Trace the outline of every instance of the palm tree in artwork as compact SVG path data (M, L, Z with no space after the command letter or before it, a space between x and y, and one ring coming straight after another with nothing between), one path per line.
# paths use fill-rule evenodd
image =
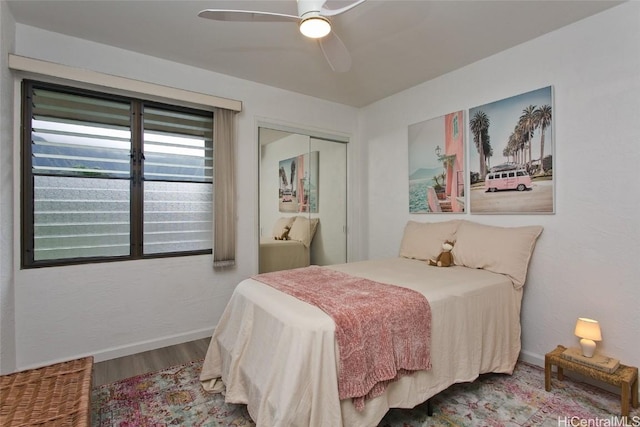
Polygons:
M491 145L490 139L490 135L488 133L488 129L483 132L482 136L483 142L483 149L485 154L485 158L487 166L488 167L490 168L491 162L491 158L493 155L493 148Z
M281 180L281 186L282 188L286 188L288 184L288 182L285 170L284 171L284 167L280 166L279 171L279 176Z
M530 167L532 160L531 147L531 140L536 127L535 113L536 107L535 105L530 105L524 109L520 118L519 123L523 132L523 136L524 142L528 143L528 161Z
M542 169L542 163L544 156L545 132L547 127L551 124L552 118L552 107L549 105L543 105L535 110L534 114L536 127L539 127L541 131L540 144L540 166Z
M290 165L291 169L291 176L290 174L291 180L291 186L292 193L295 197L297 195L296 190L297 192L297 182L295 172L296 174L296 161L292 160Z
M517 148L518 154L519 152L518 159L518 164L526 164L526 154L525 149L527 146L527 135L524 128L521 123L518 123L515 130L516 136Z
M513 151L511 147L511 142L509 142L505 147L503 150L503 156L511 161L513 161Z
M506 157L511 157L511 161L514 163L518 163L517 154L518 156L518 136L517 125L513 131L510 135L508 139L507 145L502 154Z
M470 125L471 131L474 135L474 142L479 153L480 173L480 180L484 180L486 173L485 145L482 137L486 135L490 124L490 118L481 110L476 112L474 116L470 121Z

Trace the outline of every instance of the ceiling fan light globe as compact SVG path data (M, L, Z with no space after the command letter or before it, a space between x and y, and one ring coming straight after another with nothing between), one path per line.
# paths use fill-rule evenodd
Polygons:
M301 33L307 37L316 39L324 37L329 34L331 30L331 26L329 21L325 18L318 16L313 16L302 20L299 27Z

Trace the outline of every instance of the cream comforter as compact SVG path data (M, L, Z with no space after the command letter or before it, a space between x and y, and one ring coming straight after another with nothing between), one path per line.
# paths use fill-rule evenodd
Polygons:
M418 372L390 384L383 395L367 401L364 412L356 411L351 400L339 401L337 383L337 349L332 318L319 309L251 279L247 279L238 285L213 335L203 366L200 379L206 389L221 389L220 378L226 387L226 402L247 404L250 415L258 426L333 426L337 427L376 426L390 407L411 408L455 383L475 380L479 374L489 372L512 373L520 351L520 310L522 290L516 290L508 277L486 271L457 266L447 268L429 267L424 262L399 258L330 266L336 270L377 281L408 287L424 294L431 305L432 315L431 370Z
M304 267L310 265L310 248L306 247L302 242L295 240L278 240L262 238L260 242L259 253L259 271L262 273Z

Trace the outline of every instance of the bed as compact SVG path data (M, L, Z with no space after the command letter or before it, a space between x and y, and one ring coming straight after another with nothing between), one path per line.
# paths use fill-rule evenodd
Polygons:
M334 271L416 291L425 296L431 308L431 369L414 372L388 384L383 394L366 401L364 410L357 410L351 399L340 399L337 386L339 349L336 344L335 323L324 311L252 278L242 281L236 288L213 335L200 376L204 389L224 391L226 402L247 404L249 413L258 426L376 426L390 408L412 408L455 383L473 381L479 374L493 372L510 374L513 370L520 351L520 311L524 281L530 256L541 228L534 226L506 229L457 220L431 224L408 222L399 257L350 263L325 267ZM446 268L433 267L424 262L444 240L456 241L453 253L457 265ZM484 250L478 254L476 250L479 244ZM518 258L526 257L524 267Z
M301 216L283 217L276 221L271 236L261 238L259 250L259 272L263 273L304 267L310 265L311 244L318 225L318 219L311 219Z
M277 240L270 238L262 238L260 242L259 255L259 271L263 273L304 267L310 265L310 248L306 247L301 241L295 240Z

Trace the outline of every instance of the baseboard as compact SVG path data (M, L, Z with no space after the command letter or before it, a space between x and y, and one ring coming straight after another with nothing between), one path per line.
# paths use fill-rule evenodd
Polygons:
M534 353L527 351L521 351L519 356L519 360L532 365L537 366L544 369L544 355L539 355L541 354Z
M85 353L73 355L64 358L45 361L40 362L36 364L17 367L16 371L38 368L49 365L64 362L72 359L76 359L90 356L94 356L94 362L100 362L147 351L196 340L211 337L215 328L207 328L188 332L130 344L106 349L92 353Z
M159 338L106 349L93 354L94 358L94 362L100 362L147 351L196 340L204 338L210 338L215 328L206 328L199 330L191 331L184 333L167 336Z

